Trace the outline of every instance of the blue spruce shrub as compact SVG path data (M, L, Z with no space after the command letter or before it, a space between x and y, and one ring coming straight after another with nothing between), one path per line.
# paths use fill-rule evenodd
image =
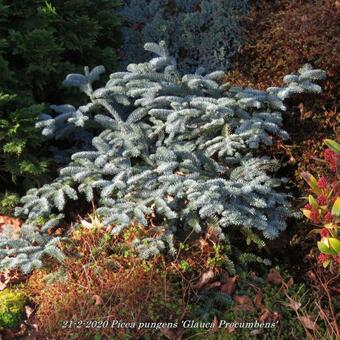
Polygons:
M180 71L192 72L199 66L204 66L207 70L224 69L228 67L229 60L238 50L242 44L240 24L240 16L246 15L248 6L248 0L220 0L216 1L206 0L126 0L125 5L120 12L125 24L122 30L123 34L124 50L127 62L143 62L150 54L141 53L144 42L156 42L163 40L167 41L170 53L175 56L176 60L181 61Z
M279 164L266 157L259 157L259 145L272 145L272 136L288 138L287 132L282 129L282 111L286 111L283 100L297 93L321 93L321 87L312 81L325 78L325 72L306 65L295 75L285 76L285 87L273 87L263 91L246 88L232 87L219 81L225 75L221 70L206 74L201 67L196 73L182 75L178 70L175 59L169 53L164 42L156 43L146 43L145 49L157 55L148 62L128 65L126 72L113 73L104 87L95 89L92 85L104 71L104 66L98 66L91 70L85 68L85 74L69 74L64 81L64 85L77 87L89 97L89 103L78 108L68 105L56 106L57 116L53 118L45 114L38 124L44 135L66 137L76 129L86 129L97 125L99 133L92 140L92 149L85 151L75 152L67 166L60 169L60 175L50 184L29 190L21 200L21 206L16 208L16 214L26 218L26 222L18 232L7 226L0 235L0 267L18 267L27 272L42 265L42 257L46 254L62 260L65 255L58 249L58 242L64 238L53 237L53 229L63 220L67 201L95 200L104 226L113 226L112 233L119 233L136 221L141 227L154 229L154 237L134 240L132 245L145 259L166 249L175 254L175 239L177 232L195 232L199 234L212 230L218 238L227 240L235 232L259 244L263 244L258 234L273 240L286 226L286 219L291 213L287 195L275 189L281 184L281 180L272 176ZM147 220L150 215L157 216L158 225L151 227ZM250 255L243 258L252 260Z

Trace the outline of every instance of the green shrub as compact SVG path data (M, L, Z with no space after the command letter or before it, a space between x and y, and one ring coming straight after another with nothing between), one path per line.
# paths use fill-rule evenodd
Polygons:
M6 192L2 194L0 194L0 203L1 201L0 210L0 214L8 215L11 214L11 213L15 207L19 202L20 198L17 194L12 193Z
M35 104L24 107L19 107L19 101L15 95L0 95L0 187L2 192L9 189L21 193L33 185L41 185L48 167L49 162L46 156L47 152L47 147L43 145L44 138L37 133L35 126L39 113L43 109L43 105ZM5 206L7 203L1 200L1 206Z
M49 163L48 143L35 129L36 120L46 104L58 102L62 96L61 79L72 70L81 70L84 64L95 65L103 62L109 71L114 69L116 59L115 48L119 42L118 33L119 20L115 11L118 6L117 0L82 0L52 1L35 0L31 1L7 0L0 0L0 192L7 190L21 194L34 185L42 185L48 171L53 169ZM70 90L67 95L73 95Z
M17 290L13 290L5 289L0 294L0 327L5 328L17 328L24 315L24 307L27 302L27 298L21 291Z
M30 95L38 102L56 102L60 97L60 82L69 71L81 70L84 65L90 65L94 66L103 62L108 70L113 70L115 63L115 50L117 43L119 20L115 12L118 5L117 0L70 0L62 1L52 0L48 1L40 0L27 1L17 0L0 0L0 67L4 69L7 79L15 89Z

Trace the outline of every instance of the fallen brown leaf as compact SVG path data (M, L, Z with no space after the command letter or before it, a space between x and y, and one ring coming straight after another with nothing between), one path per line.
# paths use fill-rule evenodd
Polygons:
M15 338L15 334L12 330L8 329L0 329L0 331L1 339L8 340L14 340Z
M227 329L228 333L232 333L236 332L236 328L232 327L228 327Z
M19 228L21 226L22 222L20 219L5 215L0 215L0 232L2 231L2 227L7 224L8 224L12 225L15 229Z
M307 277L310 281L315 282L316 278L316 277L315 273L311 270L309 270L306 274Z
M236 312L251 312L255 311L255 309L252 305L248 305L244 304L246 305L236 305L232 307L232 310Z
M25 340L38 340L39 338L35 335L27 335L29 336L25 336L24 339Z
M8 285L19 283L25 280L27 276L23 275L23 274L16 270L3 270L0 274L0 291L4 290Z
M267 277L267 281L268 283L272 283L276 285L281 285L282 283L282 278L279 272L274 268L273 267L270 271L270 272Z
M235 295L234 297L234 301L238 304L245 305L245 304L249 305L253 305L253 302L252 301L248 296L244 295Z
M275 321L279 321L283 319L283 317L281 313L275 311L272 316L272 320Z
M234 293L234 292L236 289L236 284L238 277L239 276L235 276L233 277L229 277L227 278L227 282L222 285L220 289L223 293L230 294Z
M298 302L293 300L294 299L290 299L290 302L285 305L289 307L293 310L296 311L301 307L301 303Z
M213 227L209 226L206 234L206 238L211 241L215 243L218 243L219 242L219 238L217 232L216 234L216 230Z
M291 276L286 284L287 288L290 288L294 283L293 276L292 278Z
M0 339L9 340L22 339L22 338L25 334L27 331L27 324L26 326L23 322L19 327L18 329L0 328Z
M61 236L63 233L63 229L61 228L59 228L55 230L54 235L57 236Z
M218 331L218 327L219 321L217 317L218 316L214 316L213 322L212 323L212 327L210 331L210 333L216 333Z
M0 291L4 290L7 286L7 282L1 282L0 280Z
M262 322L268 322L271 318L271 312L267 309L265 309L265 310L261 315L259 319Z
M209 290L210 289L216 288L221 286L221 282L220 281L217 281L213 282L209 284L208 283L205 287L205 289Z
M103 303L103 302L102 298L98 295L93 295L93 298L95 302L95 305L102 305Z
M203 253L209 248L209 244L205 239L201 238L200 237L199 243L201 252Z
M32 308L28 305L26 305L25 308L25 313L28 320L34 311L33 308Z
M263 303L262 302L263 297L263 293L259 290L256 295L254 301L255 306L260 309L264 309L265 307Z
M247 296L245 296L235 295L234 298L233 298L236 303L236 304L233 308L233 310L238 311L254 311L255 309L252 300Z
M303 326L307 328L307 329L314 330L318 328L316 322L310 317L312 316L299 316L298 318L300 322L301 322Z
M18 339L20 337L24 336L27 330L27 325L23 323L21 323L19 328L20 329L15 332L16 339Z
M196 285L194 285L194 288L198 290L199 290L208 283L215 277L215 272L212 270L210 270L204 273L203 273L200 279Z

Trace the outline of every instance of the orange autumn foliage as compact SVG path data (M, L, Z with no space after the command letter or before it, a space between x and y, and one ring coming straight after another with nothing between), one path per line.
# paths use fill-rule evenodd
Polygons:
M97 333L101 333L101 339L121 338L127 333L133 338L142 338L144 334L150 332L147 328L142 329L135 328L131 329L98 325L86 327L86 322L108 320L109 326L115 320L128 323L170 321L176 318L179 311L185 312L185 303L181 301L180 290L174 288L168 276L162 270L162 262L160 257L147 262L130 255L117 254L121 240L115 239L105 241L105 230L84 230L72 238L72 245L70 249L63 249L68 253L68 257L61 267L52 262L49 269L34 271L26 286L26 290L37 308L35 318L39 336L43 339L60 339L64 338L83 339L93 339ZM83 325L77 328L77 321L84 321ZM51 280L51 271L55 277ZM74 323L65 323L65 319ZM174 309L174 305L178 306L178 310Z
M22 222L20 219L5 215L0 215L0 231L1 231L3 226L7 224L9 224L13 226L15 228L19 228L21 226Z
M327 70L330 79L325 88L332 99L335 95L335 82L339 81L338 69L340 68L340 61L338 57L340 42L340 9L336 7L334 0L283 0L278 2L268 1L262 1L252 8L250 16L251 28L247 33L247 42L241 50L241 54L236 57L235 64L235 70L227 73L226 80L239 85L265 89L269 86L281 85L282 77L289 73L294 72L305 63L311 63L315 67Z
M338 89L340 82L339 70L340 66L339 52L340 40L340 8L334 0L297 0L268 1L263 0L254 4L249 18L250 28L246 34L247 43L243 47L240 54L235 58L233 70L226 74L225 81L238 86L265 89L271 86L281 86L283 76L296 71L306 63L311 63L314 67L326 70L328 78L322 86L324 90L322 95L316 101L310 98L296 98L290 102L290 110L284 116L284 128L289 132L291 140L284 144L278 141L271 151L274 157L281 160L291 166L300 188L304 185L298 174L309 169L313 158L321 158L323 150L322 141L326 138L340 140L340 117L337 106L340 98ZM313 162L316 171L322 164Z

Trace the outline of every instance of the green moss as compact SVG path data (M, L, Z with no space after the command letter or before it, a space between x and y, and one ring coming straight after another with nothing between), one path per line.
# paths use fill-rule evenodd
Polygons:
M24 293L19 290L15 290L5 289L0 294L0 327L5 328L14 328L18 327L24 315L24 307L27 302L27 298Z

